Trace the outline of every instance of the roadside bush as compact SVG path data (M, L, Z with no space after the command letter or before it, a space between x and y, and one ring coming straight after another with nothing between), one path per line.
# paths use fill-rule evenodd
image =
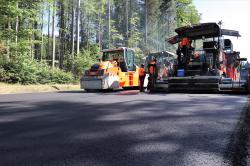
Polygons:
M30 58L29 51L25 50L25 43L20 43L24 49L23 51L19 47L17 55L11 55L9 59L7 56L0 53L0 82L12 83L29 84L55 84L55 83L59 84L74 83L79 81L79 76L81 76L83 72L96 62L99 57L99 52L100 52L98 44L93 44L88 46L88 47L81 51L79 55L73 57L69 52L65 52L64 66L63 64L64 70L56 69L52 70L45 62L38 62ZM67 72L63 71L66 70Z
M86 50L82 52L79 56L74 59L73 71L74 75L79 76L83 73L83 71L87 69L93 64L96 62L96 58L92 56L91 57L91 52L87 50Z
M100 50L98 45L96 44L92 44L94 45L91 45L87 48L81 51L79 55L78 55L73 58L71 54L70 56L70 53L67 53L65 57L66 57L64 63L64 67L66 71L71 71L74 75L76 80L77 79L81 76L84 71L84 70L89 69L91 65L92 65L96 62L99 57Z
M47 84L51 83L51 68L48 67L46 63L45 65L45 62L41 62L40 64L39 62L39 71L38 69L37 74L38 78L37 76L37 82L39 82L41 84Z
M4 63L5 65L6 60L5 56L1 53L0 54L0 82L3 82L6 76L6 73L3 67Z
M63 72L63 71L59 69L55 69L54 72L51 73L51 83L56 83L61 84L72 83L74 81L73 77L71 73Z
M55 69L54 71L46 64L42 62L37 62L27 57L18 57L20 58L3 61L2 62L0 57L0 81L2 82L11 83L32 84L53 84L55 83L60 84L71 83L74 81L71 73L65 72L59 69Z

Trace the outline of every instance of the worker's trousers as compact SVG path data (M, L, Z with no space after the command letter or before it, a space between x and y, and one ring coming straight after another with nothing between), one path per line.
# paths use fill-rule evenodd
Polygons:
M139 90L142 92L144 88L144 82L145 76L139 76Z

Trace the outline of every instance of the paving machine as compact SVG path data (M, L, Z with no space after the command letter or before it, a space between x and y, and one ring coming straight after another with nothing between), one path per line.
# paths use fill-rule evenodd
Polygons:
M148 69L149 67L150 62L155 58L156 60L156 69L155 78L151 84L150 91L161 90L167 90L168 86L168 78L174 76L174 72L175 70L174 68L176 63L176 59L177 55L174 53L167 51L161 51L163 52L159 52L149 53L146 57L145 62L146 72L149 73ZM148 83L148 81L152 81L149 79L151 78L147 76L150 74L147 74L146 79L148 79L144 82Z
M240 58L240 53L233 50L233 45L231 39L225 39L225 36L229 36L240 37L239 32L234 30L221 29L217 23L202 23L178 28L174 31L178 34L167 41L172 44L179 44L177 51L177 64L175 74L174 76L168 78L168 90L173 91L183 91L192 90L190 91L199 90L206 91L241 90L248 90L248 80L242 80L240 75L241 69L241 62L247 60L244 58ZM181 43L184 39L190 42L188 47L185 47L185 49L181 48Z
M91 90L115 89L123 88L127 88L138 87L139 85L139 74L138 69L139 69L135 64L135 55L134 50L124 47L120 47L118 48L110 49L106 49L102 51L102 58L101 58L99 63L92 65L90 69L86 70L82 78L80 79L81 89L85 89L86 91Z

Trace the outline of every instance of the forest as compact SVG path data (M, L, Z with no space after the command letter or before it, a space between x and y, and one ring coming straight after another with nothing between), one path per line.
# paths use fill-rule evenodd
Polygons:
M62 84L71 83L78 80L83 71L96 61L99 58L101 49L123 46L132 48L136 50L137 59L140 59L149 52L168 50L173 51L176 49L167 43L166 39L174 35L174 28L181 26L199 23L201 16L191 0L0 0L0 82L10 83L31 84L49 84L57 83Z

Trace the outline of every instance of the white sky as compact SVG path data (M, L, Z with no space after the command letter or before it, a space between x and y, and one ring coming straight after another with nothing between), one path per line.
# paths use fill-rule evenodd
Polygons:
M242 37L241 37L237 39L237 37L232 39L233 41L234 50L236 51L240 51L241 53L241 57L247 57L249 62L250 60L250 0L193 0L194 3L198 11L198 12L202 14L202 18L201 22L217 22L221 20L222 20L223 24L222 23L222 28L226 29L237 30L239 31Z

